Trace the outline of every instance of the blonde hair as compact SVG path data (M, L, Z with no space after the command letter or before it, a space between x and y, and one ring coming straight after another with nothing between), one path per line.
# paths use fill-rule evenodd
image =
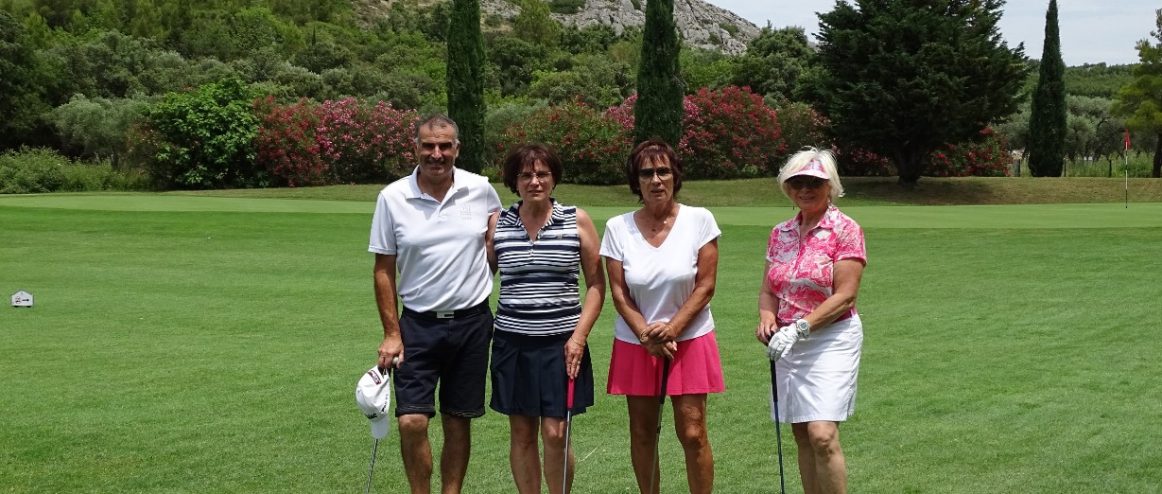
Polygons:
M830 190L830 197L832 201L844 195L844 190L839 177L834 156L830 150L822 150L812 147L806 147L791 156L780 170L778 177L780 188L787 197L793 199L787 181L791 177L805 168L813 161L818 161L829 176Z

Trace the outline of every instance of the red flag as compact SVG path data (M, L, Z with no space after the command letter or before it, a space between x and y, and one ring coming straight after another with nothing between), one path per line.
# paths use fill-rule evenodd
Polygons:
M1130 149L1131 145L1131 141L1130 134L1127 128L1124 131L1124 148L1127 152Z

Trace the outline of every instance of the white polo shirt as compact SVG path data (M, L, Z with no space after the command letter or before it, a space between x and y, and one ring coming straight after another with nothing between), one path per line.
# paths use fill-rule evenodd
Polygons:
M453 184L442 202L420 190L417 180L418 168L412 174L388 185L379 193L371 227L369 252L397 256L397 291L405 307L415 311L445 311L469 308L486 300L492 291L492 277L487 264L484 240L490 214L502 207L498 195L485 177L454 167Z

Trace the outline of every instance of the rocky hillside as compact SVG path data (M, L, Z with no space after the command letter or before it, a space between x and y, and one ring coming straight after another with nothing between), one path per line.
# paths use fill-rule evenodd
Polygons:
M747 43L758 35L759 27L729 11L700 0L675 0L674 16L682 37L687 44L732 54L739 54L745 51ZM586 0L584 7L575 14L557 14L553 16L562 22L582 26L597 24L609 25L619 32L624 28L643 25L646 0Z
M675 21L686 44L731 54L739 54L745 51L747 43L758 35L760 29L752 23L729 11L699 0L675 0ZM611 26L618 34L628 27L638 27L644 25L646 0L545 0L554 12L572 12L568 13L553 13L552 16L563 24L585 26L600 24ZM482 19L497 18L508 20L516 16L520 10L517 0L480 0ZM393 0L356 0L356 5L369 14L383 13ZM419 0L420 5L438 3L451 0Z

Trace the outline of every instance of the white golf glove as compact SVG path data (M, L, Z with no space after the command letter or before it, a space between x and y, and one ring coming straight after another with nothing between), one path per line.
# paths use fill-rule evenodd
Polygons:
M793 325L789 325L781 328L771 336L768 343L767 352L768 358L772 361L776 361L785 356L790 350L793 344L797 342L799 338L799 333Z

